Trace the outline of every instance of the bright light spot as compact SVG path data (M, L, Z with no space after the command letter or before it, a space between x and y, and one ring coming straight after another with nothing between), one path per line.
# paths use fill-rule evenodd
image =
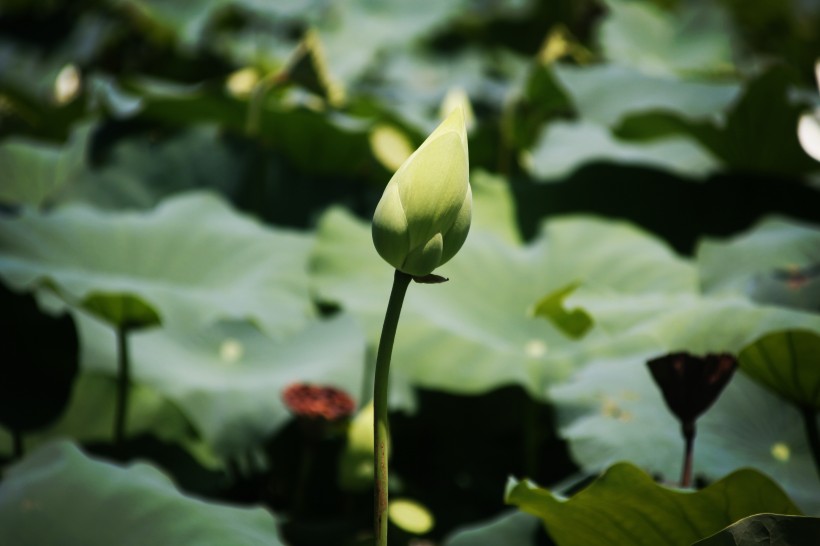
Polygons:
M627 390L623 390L621 394L622 399L626 401L638 401L641 397L639 393L635 391Z
M803 114L799 119L797 132L799 141L805 152L816 160L820 161L820 111L814 111L816 112Z
M519 155L519 161L522 166L531 171L534 167L534 161L532 153L528 151L522 151Z
M789 447L786 443L782 442L778 442L773 444L771 448L771 453L772 457L781 462L787 462L790 458L791 453Z
M79 92L81 87L81 75L77 67L72 64L68 64L59 72L55 80L54 89L54 96L57 103L61 105L66 104L75 99Z
M244 349L240 341L229 337L228 339L224 340L220 347L219 354L223 362L230 364L237 363L242 357L244 353Z
M413 152L414 148L412 144L402 132L390 125L378 125L370 132L369 140L372 152L378 161L388 170L395 172Z
M252 92L254 87L259 80L259 75L256 69L251 67L247 67L233 72L228 78L226 82L226 86L229 92L235 97L244 98L248 97Z
M416 502L408 499L397 499L389 503L388 512L388 517L395 525L404 530L419 535L429 532L434 527L434 518L427 508Z
M537 358L542 356L547 353L548 348L546 344L542 340L536 339L531 339L525 346L525 352L529 357L533 358Z
M601 412L603 416L609 418L623 422L627 422L632 421L634 417L632 413L623 409L614 398L604 397L601 404Z

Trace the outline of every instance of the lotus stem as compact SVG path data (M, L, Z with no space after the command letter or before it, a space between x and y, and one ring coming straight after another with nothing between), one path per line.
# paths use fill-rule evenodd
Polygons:
M377 352L374 386L374 461L375 481L374 504L374 527L377 546L387 546L388 523L387 519L388 497L388 454L389 432L388 408L389 368L396 333L402 306L407 289L412 278L409 274L396 270Z
M118 326L116 330L118 361L117 390L116 409L114 427L114 442L117 447L123 447L127 428L127 419L129 399L129 394L131 381L130 358L128 347L128 330L126 326Z
M687 488L691 487L692 479L693 455L694 440L696 433L695 421L683 423L682 430L685 442L684 455L680 483L681 488Z

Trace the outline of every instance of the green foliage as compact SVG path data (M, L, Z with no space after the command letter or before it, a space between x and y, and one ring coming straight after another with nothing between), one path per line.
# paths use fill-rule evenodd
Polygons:
M290 417L279 395L291 383L303 381L334 384L356 395L361 383L364 341L355 323L348 317L340 315L330 320L312 321L296 333L277 339L271 337L252 324L244 321L220 321L202 328L178 328L136 332L130 336L133 375L140 385L149 386L183 411L206 444L222 455L233 455L250 449L271 433L281 428ZM114 375L116 358L114 334L94 320L78 315L81 342L85 348L83 364L88 370Z
M0 497L0 534L5 541L24 546L52 543L92 546L146 540L153 544L192 544L213 545L230 543L239 546L282 544L277 537L276 520L262 508L239 508L205 502L180 493L169 479L159 470L142 462L125 468L87 458L75 445L64 442L44 446L18 465L11 467L6 471ZM58 506L48 511L48 525L43 525L43 511Z
M152 327L161 324L161 318L154 309L139 298L126 294L107 294L92 292L86 296L80 305L84 309L104 321L114 326L130 330Z
M658 484L646 473L629 464L621 463L610 468L585 489L569 500L560 500L548 491L526 481L510 481L506 495L507 502L539 517L545 525L548 533L558 546L601 546L615 544L653 545L663 544L684 546L712 534L743 517L763 512L775 512L787 514L799 514L799 510L774 482L758 472L747 470L738 471L695 493L675 491Z
M517 511L497 518L485 524L478 524L466 529L459 530L449 537L445 543L446 546L491 546L501 544L509 546L530 546L534 544L533 536L539 521L526 513Z
M343 387L364 407L391 274L373 248L369 220L394 169L439 123L445 97L462 91L475 116L467 132L473 205L472 230L459 253L439 270L450 282L410 289L396 340L391 405L395 497L413 498L428 508L437 525L422 538L438 543L532 544L544 538L531 517L520 513L498 520L504 475L527 475L538 483L568 485L624 459L668 481L679 474L682 439L646 369L645 361L671 351L740 353L745 368L699 421L693 473L705 485L746 466L764 471L808 514L820 511L819 483L799 411L782 398L817 408L810 354L820 329L819 164L802 149L796 134L798 119L820 105L814 65L820 46L820 13L811 2L770 0L461 0L454 2L247 0L40 2L9 0L0 6L0 278L4 290L27 295L4 306L0 409L0 544L7 529L53 533L41 541L85 545L128 527L133 543L242 543L243 529L264 543L361 545L369 539L371 444L360 422L321 442L309 443L280 400L282 388L305 381ZM114 325L151 326L129 334L132 368L127 438L121 447L110 444L116 398ZM86 459L72 447L43 445L65 437L110 460L148 459L187 493L177 491L143 467L124 469ZM129 512L94 496L119 479L129 506L151 505L159 524L132 530ZM277 517L243 509L222 518L182 507L191 491L214 501L263 505ZM53 502L62 491L74 491L64 510L17 513L29 491ZM190 539L165 521L165 509L204 530L219 525L233 534ZM406 150L387 160L378 135L392 129ZM696 518L716 531L735 522L715 514ZM15 440L22 426L24 459L10 467ZM770 375L764 352L795 375ZM391 545L410 543L412 533L392 527ZM737 529L782 525L765 518ZM176 500L155 509L157 492ZM65 488L76 468L76 489Z
M810 331L791 330L771 333L756 341L742 350L739 356L741 370L797 407L820 411L820 366L817 361L820 356L820 335Z
M22 204L36 206L42 205L52 198L68 184L79 176L83 168L90 130L90 126L84 126L74 131L69 141L63 146L23 139L9 139L0 144L0 169L3 173L3 183L0 187L0 202L9 205L18 205Z
M814 541L820 532L820 518L774 514L759 514L746 517L712 536L697 542L694 546L758 546L762 545L779 546L790 546L809 545Z
M551 321L562 331L571 338L577 339L583 337L593 325L593 319L582 309L565 310L564 305L564 299L568 296L578 287L577 282L555 291L545 296L534 305L533 314Z
M94 293L128 293L145 299L169 325L205 324L217 317L253 318L272 333L291 331L305 323L312 311L307 292L306 265L311 237L297 233L268 230L252 220L237 214L215 195L202 193L187 195L165 201L157 208L147 213L122 213L104 212L79 204L63 207L52 213L23 212L18 218L0 218L0 276L13 286L27 287L47 279L55 283L70 302Z

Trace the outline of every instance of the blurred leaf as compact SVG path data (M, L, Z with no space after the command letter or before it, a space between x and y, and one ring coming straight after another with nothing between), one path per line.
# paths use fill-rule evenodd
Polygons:
M566 382L550 389L549 396L556 404L561 433L568 441L574 460L585 469L596 471L618 461L627 460L668 478L678 476L683 445L677 421L663 409L664 401L646 369L645 361L661 354L684 350L697 354L712 352L737 352L764 333L790 328L808 329L820 333L820 316L780 308L758 306L742 298L701 298L689 296L646 298L603 297L599 294L584 296L582 287L572 301L594 316L598 327L621 332L618 342L634 349L623 355L604 353ZM713 479L744 466L755 467L773 477L805 511L812 512L820 509L816 493L820 486L798 411L742 374L736 374L714 406L699 419L694 455L694 474ZM635 323L624 331L637 313Z
M241 508L205 502L180 493L169 479L159 469L140 463L124 468L88 458L73 445L63 442L48 445L32 454L22 462L7 469L0 490L0 536L5 542L23 546L61 543L67 546L98 546L138 541L154 544L247 545L279 545L276 520L263 508Z
M92 292L85 297L81 304L82 308L104 321L113 326L128 329L141 329L159 325L161 321L160 317L154 308L139 298L128 294L116 294Z
M613 127L631 115L647 112L673 114L677 117L689 121L715 121L725 117L725 112L741 93L742 89L737 83L688 78L671 75L654 75L626 66L607 63L580 67L566 64L555 64L553 70L556 78L565 89L582 118L607 126Z
M523 57L501 49L487 52L475 47L470 47L444 56L413 49L397 51L387 57L379 67L378 78L367 86L367 91L381 107L384 116L397 119L424 134L431 132L440 122L440 106L450 90L456 88L465 89L476 113L476 129L480 129L482 122L500 112L511 90L522 85L526 74L527 64Z
M770 217L764 219L746 232L724 240L705 238L698 244L696 255L703 291L708 294L733 294L744 295L762 304L777 305L810 311L820 311L820 276L815 270L820 263L820 227L782 218Z
M334 2L326 17L316 23L325 44L330 67L342 80L349 83L361 77L367 69L381 57L390 51L411 46L425 36L446 23L447 19L459 12L461 2L438 2L434 0L423 0L410 4L397 0L387 0L376 3L366 0L354 0L345 2Z
M506 546L535 546L535 534L539 521L529 514L520 511L516 511L495 518L488 522L471 525L465 528L458 529L446 538L443 546L497 546L502 544Z
M744 517L762 512L777 512L787 514L799 514L799 510L772 480L754 470L740 470L694 493L672 490L658 484L645 472L627 463L620 463L613 466L586 488L568 500L560 500L547 490L539 488L530 482L510 480L506 496L507 502L541 518L549 534L558 546L609 546L613 544L652 545L664 544L686 546Z
M555 116L572 111L573 105L568 96L567 92L559 83L554 72L553 65L536 65L531 68L522 91L504 120L507 137L514 145L515 149L526 149L532 147L544 122Z
M83 205L68 205L46 215L26 211L20 217L0 219L0 275L14 287L32 286L46 279L52 280L67 297L82 299L95 292L132 294L149 302L168 325L189 326L207 323L219 317L256 319L270 333L279 334L299 328L312 313L307 288L307 259L311 238L303 234L267 228L248 218L237 214L214 195L199 193L170 198L150 212L101 212Z
M541 298L535 305L533 314L549 320L568 336L574 339L578 339L584 336L594 324L593 319L582 309L576 308L569 311L564 308L564 299L578 287L578 283L572 283Z
M608 13L601 24L599 38L605 56L609 59L632 65L650 73L723 73L733 69L733 57L731 21L715 2L680 3L675 11L666 11L650 2L637 2L621 0L605 0Z
M482 170L472 170L470 177L470 182L473 193L473 216L471 226L475 229L490 231L499 236L507 242L514 244L519 244L523 241L517 225L517 212L509 181L502 176L494 175Z
M820 412L820 335L810 331L789 330L769 334L743 349L739 356L740 365L743 371L764 386L775 392L786 400L800 408L805 408Z
M361 332L350 317L340 315L329 320L312 322L299 331L281 339L273 339L248 322L220 322L201 328L171 328L135 333L130 336L134 381L156 390L179 407L208 444L220 454L233 455L256 445L283 425L291 416L281 399L281 393L288 385L298 382L314 382L332 385L357 394L362 382L365 343ZM97 321L82 318L79 322L83 348L82 360L84 368L114 375L116 358L113 333Z
M804 108L790 99L790 88L795 84L795 77L787 66L775 64L750 81L729 113L720 148L714 151L731 167L741 170L768 173L802 174L817 171L817 162L802 149L797 136L797 125Z
M66 145L61 146L19 138L10 138L0 144L0 202L10 205L25 205L40 206L44 204L66 185L78 177L85 165L89 135L92 127L88 124L76 127Z
M697 542L691 546L793 546L810 545L820 534L820 518L775 514L758 514L744 518L712 536Z
M258 137L276 150L282 153L302 171L321 174L362 173L376 163L371 153L368 137L369 122L346 114L334 112L319 112L297 105L284 105L265 101L259 115L258 126ZM142 115L146 118L173 125L188 127L192 122L216 124L239 133L245 133L248 117L249 102L203 89L171 89L160 92L155 89L150 89L143 83L133 83L129 89L143 96L144 104Z
M543 397L543 387L563 379L583 358L584 351L601 350L611 341L606 331L594 327L582 342L571 341L552 324L529 316L527 311L537 298L576 281L632 294L658 294L694 288L694 269L678 260L663 245L631 226L588 218L566 218L546 224L539 237L527 245L515 243L493 230L474 227L458 257L436 272L450 278L450 283L434 286L413 286L408 293L393 357L394 370L416 385L463 393L477 393L508 384L522 384L534 397ZM313 257L313 277L319 299L337 303L361 318L372 343L376 342L384 311L384 299L389 292L390 273L371 246L369 229L339 209L329 211L319 224L318 244ZM477 199L475 214L491 216L490 208L482 213ZM629 262L620 258L626 255L632 256Z
M696 179L701 178L717 169L719 164L713 156L696 142L686 137L673 137L654 140L650 142L631 142L617 139L604 127L588 121L572 122L554 122L546 126L534 148L530 159L532 172L541 179L559 179L567 176L585 164L604 161L619 163L643 165L671 171L679 176Z
M168 135L154 132L133 136L116 141L110 148L98 151L103 157L101 166L87 172L63 191L60 197L62 201L81 201L103 208L113 209L154 207L165 197L187 190L208 189L230 194L236 191L247 166L240 155L230 148L229 143L221 137L219 129L212 125L196 125Z
M16 294L0 284L0 329L3 333L4 339L2 350L4 363L0 368L0 425L23 433L42 428L57 419L65 410L79 367L79 351L77 330L71 317L66 314L56 317L43 314L31 294Z
M134 18L155 27L155 32L159 30L169 35L178 37L183 46L187 48L193 48L199 42L202 32L216 11L227 6L230 1L224 0L166 1L162 2L155 0L117 0L117 4Z
M85 372L78 375L74 382L68 406L56 422L44 429L26 436L26 445L29 449L59 438L71 438L83 442L110 442L117 396L114 376L106 377L99 374ZM162 439L180 444L196 453L196 444L190 424L177 408L153 391L143 386L136 385L131 388L129 407L128 436L132 437L145 433L150 433ZM11 437L0 430L0 452L11 452Z

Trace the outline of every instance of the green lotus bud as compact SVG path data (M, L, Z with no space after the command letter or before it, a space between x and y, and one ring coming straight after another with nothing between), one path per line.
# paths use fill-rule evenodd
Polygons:
M472 197L468 179L469 168L467 140L463 110L457 107L401 166L389 182L374 214L372 232L374 244L380 256L397 269L414 276L424 276L451 259L463 245L470 228Z

